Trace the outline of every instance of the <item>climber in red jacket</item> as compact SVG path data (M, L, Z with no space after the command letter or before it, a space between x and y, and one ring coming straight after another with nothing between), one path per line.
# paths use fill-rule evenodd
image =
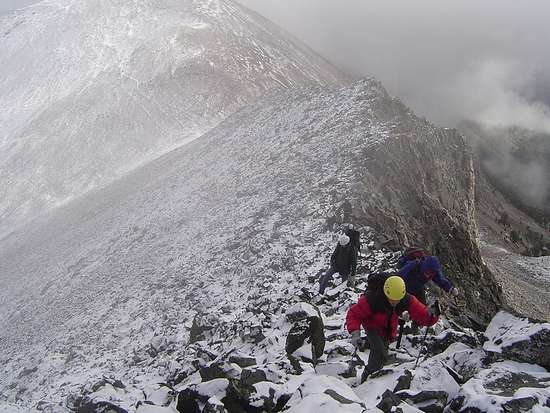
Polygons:
M430 326L436 323L439 317L439 311L434 308L428 308L413 296L406 293L405 283L401 277L395 275L389 276L385 274L375 274L383 279L382 288L374 289L369 289L361 296L356 304L352 305L348 311L346 319L347 328L352 336L351 342L356 348L360 346L361 340L360 330L361 326L365 329L370 350L369 359L361 378L361 383L365 381L368 375L381 369L388 358L388 347L390 342L396 339L399 315L406 320L411 319L420 325Z

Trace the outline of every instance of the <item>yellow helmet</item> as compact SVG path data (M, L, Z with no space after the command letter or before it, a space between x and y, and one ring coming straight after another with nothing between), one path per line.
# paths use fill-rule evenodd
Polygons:
M383 289L385 294L388 299L393 300L401 300L406 294L406 289L405 284L403 280L400 276L391 276L385 281Z

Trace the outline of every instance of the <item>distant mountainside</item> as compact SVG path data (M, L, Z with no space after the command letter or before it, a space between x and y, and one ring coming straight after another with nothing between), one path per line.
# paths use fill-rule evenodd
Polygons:
M23 10L0 17L0 236L19 222L92 189L104 185L129 170L201 135L232 113L272 90L293 89L314 85L342 85L343 77L335 68L265 19L230 0L113 0L46 0Z
M376 229L375 244L404 233L403 243L422 242L444 258L445 270L460 288L462 307L448 310L467 325L487 323L500 305L500 293L491 275L484 268L477 249L473 213L473 162L463 140L455 131L439 129L418 118L398 100L391 98L378 82L367 80L332 91L320 88L271 95L231 116L202 138L173 151L123 177L107 187L65 205L17 230L0 242L0 272L3 286L0 296L1 392L25 398L63 397L102 375L131 377L146 368L138 361L156 339L187 343L192 316L200 311L221 318L236 317L262 284L267 290L290 278L316 275L326 267L335 239L333 216L343 198L351 199L356 225ZM146 369L148 373L166 371L154 361ZM23 368L35 369L33 374L26 374L24 384L17 378ZM418 161L428 156L438 157L433 164ZM48 384L41 382L47 373Z

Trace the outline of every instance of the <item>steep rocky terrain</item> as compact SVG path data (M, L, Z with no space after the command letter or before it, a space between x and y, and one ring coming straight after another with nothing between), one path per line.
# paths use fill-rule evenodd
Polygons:
M94 188L102 186L135 167L201 135L231 114L269 91L291 89L315 85L341 85L344 77L329 64L265 19L230 0L139 1L67 0L46 0L28 8L0 17L0 235L10 231L13 225Z
M0 241L0 271L4 288L0 293L1 393L4 401L28 408L46 400L59 400L81 391L105 376L133 382L138 392L150 383L161 382L174 367L171 352L155 357L166 343L172 343L171 351L189 341L193 316L199 311L219 320L241 320L248 305L264 294L290 290L291 284L324 270L335 239L330 219L342 198L351 198L358 223L374 227L373 245L402 228L407 237L403 242L423 240L451 263L464 266L465 272L458 277L451 267L445 267L463 293L457 305L449 306L468 325L491 320L501 300L496 284L480 264L473 234L471 173L457 170L471 164L471 156L456 132L437 129L420 119L387 93L377 81L365 80L337 90L315 89L272 95L238 112L201 138L150 163L101 190L89 194L39 218ZM424 164L391 161L391 154L411 153L412 159L440 151L449 153L438 161L438 174ZM410 183L395 168L406 169L424 190L409 191ZM422 210L404 208L406 201L421 201ZM407 231L429 229L424 235Z
M514 195L507 186L491 176L484 163L489 159L493 162L500 162L503 170L509 163L508 179L517 183L528 178L509 176L520 169L526 175L529 166L510 160L514 158L509 152L512 146L527 151L524 144L519 145L510 141L514 135L500 131L487 131L472 123L464 123L460 128L474 152L476 220L479 231L482 256L502 286L506 304L520 313L542 320L550 320L550 272L545 255L549 253L550 233L544 224L548 218L540 207L533 207L535 200L526 195L535 187L539 189L546 182L529 184L526 180L523 195L516 191ZM545 153L542 149L536 164L543 169ZM527 199L532 206L527 208ZM522 203L518 197L522 197Z

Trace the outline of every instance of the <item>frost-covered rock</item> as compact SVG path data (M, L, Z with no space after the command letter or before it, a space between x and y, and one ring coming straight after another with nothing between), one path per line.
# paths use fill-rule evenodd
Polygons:
M404 390L397 393L396 394L399 398L408 404L416 407L420 410L427 413L442 413L447 404L448 394L443 391L426 390L414 392Z
M153 403L154 405L161 406L167 406L172 402L173 398L174 390L166 386L160 385L158 386L151 386L144 389L145 399L149 402Z
M506 312L500 311L493 319L489 325L485 333L488 339L484 346L484 350L500 354L502 357L517 361L541 365L547 369L550 369L550 323L543 323L533 322L526 318L518 317Z
M165 407L142 403L137 408L135 412L138 413L179 413L177 412L179 411L172 407ZM103 411L107 412L110 410L104 410ZM194 412L190 412L188 413L192 413Z
M508 361L493 364L488 368L481 371L464 385L452 404L453 411L464 413L479 412L493 413L508 412L549 412L550 390L550 373L539 366Z
M287 404L289 413L298 413L312 411L319 413L334 413L335 411L347 413L359 413L364 412L365 408L364 404L353 391L353 390L341 381L335 378L326 376L318 376L306 379L290 399Z
M195 315L190 332L189 337L189 342L194 343L198 341L206 340L208 337L208 333L215 328L215 321L213 317L200 313Z
M461 384L467 381L485 367L485 360L488 356L482 348L472 348L460 342L452 344L442 353L434 357L445 363L445 365L457 372L460 376L461 380Z
M241 355L231 355L229 358L229 362L237 364L239 367L244 368L253 366L257 364L257 362L255 358Z
M313 317L321 317L321 315L318 308L311 304L306 302L300 302L288 308L285 312L285 316L288 321L292 323Z

